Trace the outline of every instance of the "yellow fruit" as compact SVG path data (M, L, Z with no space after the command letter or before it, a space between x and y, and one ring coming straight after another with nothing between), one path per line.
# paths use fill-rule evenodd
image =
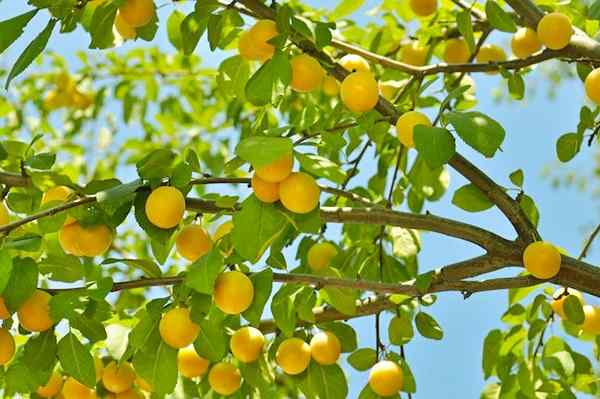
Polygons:
M134 389L129 389L129 390L119 393L117 393L114 397L114 399L144 399L144 396Z
M315 209L319 204L320 189L312 176L302 172L294 172L280 184L279 191L280 199L285 208L295 213L303 214L308 213Z
M330 265L331 261L337 254L337 249L332 243L327 242L313 244L308 252L307 257L307 261L310 268L315 271L319 271L325 269Z
M428 117L424 114L420 112L416 111L410 111L405 113L399 117L396 123L396 129L397 135L401 143L405 146L409 148L415 148L414 139L414 128L418 125L431 126L431 123Z
M370 71L359 71L350 74L343 80L340 91L342 101L347 108L354 112L366 112L374 108L378 102L379 96L378 84Z
M153 190L147 199L145 206L146 215L151 223L160 228L167 229L177 226L180 222L183 216L185 209L185 199L182 193L176 188L168 186L162 186Z
M596 68L590 72L587 76L585 80L585 90L588 97L590 99L596 104L600 104L600 68ZM0 219L0 224L2 224L1 221Z
M468 63L470 56L470 52L467 44L465 40L461 38L454 38L447 41L443 56L444 61L449 64L455 64Z
M346 54L339 60L339 64L343 67L349 72L366 71L370 71L370 67L368 63L364 58L359 55L353 54Z
M291 86L293 90L300 92L310 92L320 87L325 74L325 72L317 60L305 54L301 54L293 57L291 61L292 75Z
M180 373L187 378L192 378L199 377L203 375L208 371L209 361L198 355L193 347L188 347L179 350L178 355L178 369Z
M410 0L409 4L411 9L417 16L424 17L431 15L435 13L437 8L437 0Z
M251 40L250 44L254 47L253 51L256 55L256 60L263 62L272 57L275 51L275 47L271 44L267 42L279 34L278 33L275 21L270 20L259 20L249 31Z
M322 85L322 90L325 95L332 97L334 97L338 95L340 90L340 85L338 81L334 77L330 75L326 75L323 80Z
M257 360L261 355L265 342L264 336L260 330L250 326L246 326L237 330L232 336L230 342L230 348L233 355L240 361L246 363L251 363Z
M15 342L13 337L7 328L0 328L0 365L4 365L8 363L13 357L15 353Z
M255 174L251 180L251 185L254 193L259 200L266 203L273 203L279 200L279 183L271 183L263 180Z
M276 351L276 362L286 374L295 375L302 373L308 366L311 359L311 349L309 345L299 338L294 337L283 340Z
M258 48L254 46L252 36L250 31L246 31L241 33L238 39L238 52L240 56L244 59L248 61L260 60L261 55L258 51Z
M481 47L478 53L476 58L479 63L497 62L506 61L506 55L503 49L497 45L491 44L486 44Z
M583 299L581 294L579 291L569 288L567 290L568 294L563 295L564 291L564 288L560 288L555 291L553 298L559 298L553 300L550 304L554 312L558 314L561 318L565 319L566 315L563 306L564 306L564 302L569 295L573 295L578 298L583 306Z
M581 327L584 332L588 334L595 335L600 334L600 308L596 306L588 305L584 305L583 309L585 317L584 321Z
M122 38L124 40L132 40L136 38L137 33L135 28L128 24L122 16L120 12L117 12L115 19L114 24L116 30Z
M290 152L290 154L285 155L279 159L274 161L267 165L256 168L255 173L259 178L267 182L273 183L277 183L282 181L290 175L292 170L294 161L293 156Z
M213 241L215 242L219 240L225 236L226 235L230 234L234 226L232 220L228 220L230 221L225 222L218 227L215 232L213 236Z
M36 290L20 307L17 312L20 325L25 329L31 332L40 332L45 331L52 327L54 323L50 316L50 311L49 302L52 296L43 290Z
M554 50L558 50L566 47L569 43L573 32L573 28L569 17L561 13L555 12L544 15L538 23L537 28L537 35L540 41L547 47Z
M159 326L159 332L164 342L175 349L186 347L193 343L197 337L200 331L199 326L190 319L190 311L188 308L178 307L170 310L163 314Z
M336 363L341 353L341 344L337 336L332 333L327 331L328 332L321 332L313 336L310 343L310 346L312 357L317 363L324 365L331 365Z
M2 202L0 202L0 226L5 225L9 223L9 216L8 211L4 203Z
M129 363L121 363L119 366L115 361L111 361L104 369L102 377L102 383L107 390L114 393L119 393L127 391L131 389L136 378L135 371Z
M43 103L44 109L49 110L54 110L66 106L68 102L68 98L63 93L59 93L54 90L50 90L44 98Z
M96 382L98 382L102 379L103 369L104 371L104 366L103 362L99 357L95 356L94 358L94 362L96 377Z
M66 186L57 186L50 189L43 194L41 202L41 206L51 201L66 202L73 193L73 190Z
M60 391L63 385L63 379L61 375L56 371L54 371L45 385L39 387L36 391L37 395L46 398L50 398L56 396Z
M79 91L75 89L71 94L71 106L77 109L84 110L91 106L93 103L93 98L87 94Z
M400 51L400 61L407 64L415 66L422 66L426 64L429 50L428 47L422 45L417 41L412 41L412 42L403 46Z
M76 380L72 377L68 377L64 383L62 389L62 396L66 399L96 399L96 394L94 390L88 387Z
M70 254L76 256L84 256L79 246L81 227L78 222L71 222L73 223L63 225L58 234L58 240L61 247L65 253Z
M369 385L375 393L381 396L391 396L397 394L402 389L403 383L403 373L401 368L397 363L387 360L383 360L374 365L369 374Z
M189 261L194 262L201 257L210 251L212 247L212 241L209 235L203 227L198 225L192 224L183 228L176 238L176 245L177 253Z
M153 392L153 389L151 384L144 379L138 376L136 379L135 384L136 384L138 388L147 392Z
M230 395L236 392L241 386L241 375L237 367L229 363L221 362L214 365L209 372L208 379L210 387L217 393L224 396Z
M379 94L382 96L387 100L389 101L393 101L395 97L398 90L398 86L396 81L380 81L378 82Z
M87 227L80 226L78 240L78 248L83 256L92 257L99 256L105 253L110 248L113 238L113 232L105 225L96 225ZM76 221L70 225L79 225Z
M11 313L10 312L7 308L3 297L0 297L0 320L5 320L11 317Z
M215 283L214 292L214 301L217 307L226 314L239 314L246 310L252 303L254 296L254 288L250 279L244 274L238 271L228 271L220 274Z
M525 58L537 52L542 48L542 44L538 38L536 31L530 28L526 27L520 27L517 31L513 36L511 40L511 45L512 51L515 56L519 58Z
M559 272L561 264L561 257L560 253L555 246L550 243L543 241L538 241L528 245L523 254L523 263L526 269L535 277L541 279L549 279L555 276Z
M155 12L155 6L153 0L126 0L124 4L119 9L119 13L128 25L134 28L145 26L152 20Z

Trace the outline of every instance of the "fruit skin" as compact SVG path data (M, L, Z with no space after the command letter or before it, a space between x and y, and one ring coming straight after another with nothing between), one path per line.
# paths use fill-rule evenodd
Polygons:
M364 58L359 55L353 54L346 54L339 60L339 64L343 67L349 72L366 71L370 71L370 66L368 62Z
M410 0L409 4L411 9L417 16L424 17L431 15L435 13L437 8L437 0Z
M221 362L214 365L209 372L208 379L210 387L217 393L224 396L230 395L236 392L241 386L241 375L237 367L229 363Z
M54 322L50 317L50 311L49 302L52 296L43 290L36 290L20 307L17 312L20 325L25 329L31 332L41 332L47 330L53 326Z
M600 335L600 308L596 306L590 305L584 305L583 309L585 317L584 321L581 327L584 332L588 334L595 335Z
M231 232L234 226L232 220L230 220L225 222L218 227L214 233L213 238L213 242L215 242L219 240Z
M326 268L330 265L332 259L336 256L338 252L336 247L332 244L328 242L323 242L312 245L307 254L307 262L310 268L314 271L320 271Z
M486 44L481 47L478 53L476 58L479 63L497 62L506 61L506 55L503 49L497 45L491 44Z
M275 22L271 20L258 20L250 30L250 36L252 39L252 44L257 57L256 59L263 62L272 57L275 51L275 47L267 41L278 35L277 27Z
M305 54L301 54L293 57L291 61L292 75L291 86L293 90L300 92L310 92L320 87L325 74L325 72L319 63L313 58Z
M3 297L0 297L0 320L5 320L11 317L11 313L10 312L7 308Z
M113 238L113 233L106 225L96 225L94 226L86 227L80 226L78 247L83 256L91 257L103 255L111 246Z
M260 330L250 326L246 326L237 330L232 336L230 342L230 348L233 355L240 361L246 363L251 363L257 360L261 355L265 342L264 336Z
M569 44L573 32L573 28L569 17L561 13L553 12L543 16L538 23L537 28L537 34L540 41L547 47L554 50L559 50L565 47Z
M334 77L330 75L326 75L323 80L322 85L322 90L324 94L330 97L336 97L339 93L340 89L340 85L338 81Z
M328 331L326 332L321 332L313 336L310 343L310 346L312 357L316 362L322 365L331 365L336 363L341 353L341 344L337 336Z
M102 380L103 369L104 371L104 366L103 362L99 357L95 356L94 358L94 362L96 377L96 382L100 382L101 378Z
M176 249L178 254L191 262L195 262L195 261L209 252L212 247L212 241L209 235L203 227L198 225L193 224L185 227L181 230L176 239Z
M379 97L379 90L377 82L370 71L358 71L350 74L343 80L340 91L342 101L348 109L354 112L366 112L374 108L378 101Z
M282 181L290 175L293 167L294 161L292 153L285 155L269 164L256 168L255 169L255 174L261 179L267 182L272 183L277 183Z
M302 373L309 365L311 358L311 349L309 345L299 338L294 337L283 340L276 351L276 362L286 374L295 375Z
M526 269L535 277L541 279L549 279L555 276L559 272L561 264L561 257L560 253L553 244L543 241L537 241L528 245L523 253L523 263Z
M285 208L295 213L303 214L308 213L315 209L319 204L320 189L312 176L302 172L294 172L286 179L280 183L279 191L280 199Z
M418 125L431 126L431 123L428 117L424 114L420 112L416 111L408 111L399 117L396 124L396 129L397 135L401 143L405 146L409 148L415 148L414 137L414 128Z
M139 389L150 393L153 392L153 389L151 384L149 383L144 379L139 376L136 379L135 383Z
M114 393L121 393L130 390L133 386L136 376L135 372L129 363L123 363L119 366L115 361L111 361L104 369L102 377L102 383L107 390Z
M391 396L397 394L402 389L403 383L403 373L401 368L397 363L387 360L383 360L374 365L369 374L369 385L375 393L381 396Z
M114 399L144 399L144 396L134 389L130 389L124 392L118 393L114 396Z
M183 216L185 209L185 199L182 193L176 188L168 186L162 186L153 190L147 199L145 206L146 215L151 223L160 228L167 229L177 226L180 222Z
M587 76L585 80L585 90L588 97L592 101L597 104L600 104L600 68L596 68L590 72ZM2 224L1 221L0 219L0 224Z
M13 357L15 353L15 342L13 337L8 329L4 328L0 328L0 365L4 365L8 363Z
M415 66L422 66L426 64L429 50L427 46L423 46L417 41L413 41L403 46L400 51L400 61L407 64Z
M0 202L0 226L5 225L9 223L9 216L8 211L4 203L2 202Z
M128 25L134 28L145 26L152 20L155 12L155 6L153 0L127 0L119 9L119 13Z
M559 299L554 299L550 304L554 312L558 314L561 318L566 319L566 314L564 310L564 302L569 295L573 295L578 298L583 306L583 299L581 293L575 289L567 288L568 295L563 295L564 288L559 288L554 293L553 297Z
M122 38L124 40L132 40L136 38L137 34L136 29L127 23L121 14L121 12L117 12L115 17L114 26L116 30Z
M467 44L465 40L461 38L454 38L447 41L443 56L444 61L449 64L460 64L468 62L471 55Z
M35 392L40 396L46 398L50 398L56 396L60 391L63 385L63 379L61 375L56 371L54 371L45 385L39 387Z
M75 222L67 225L63 225L61 229L58 234L58 240L61 247L65 253L70 254L76 256L83 256L83 252L79 249L79 243L81 227L80 227L79 223Z
M511 45L512 51L515 56L519 58L525 58L537 52L542 48L542 44L538 38L536 31L530 28L526 27L520 27L517 31L513 36L511 40Z
M257 49L252 43L252 36L250 30L241 33L238 39L238 52L240 56L244 59L248 61L259 60L260 56L258 53Z
M64 399L96 399L97 397L95 391L84 385L79 382L72 377L68 377L64 383L61 392Z
M178 355L178 369L180 373L187 378L191 378L190 379L204 375L208 370L209 364L208 360L198 355L193 347L187 347L179 350Z
M244 274L238 271L229 271L220 274L215 283L214 292L214 301L217 307L222 311L227 314L237 315L248 309L252 303L254 296L254 288L250 279Z
M176 307L163 314L159 326L159 332L164 342L176 349L186 347L193 343L197 337L200 331L200 327L190 319L190 311L188 308L180 307Z
M273 203L279 200L279 183L271 183L264 180L259 177L255 174L251 180L251 185L254 193L259 200L266 203Z

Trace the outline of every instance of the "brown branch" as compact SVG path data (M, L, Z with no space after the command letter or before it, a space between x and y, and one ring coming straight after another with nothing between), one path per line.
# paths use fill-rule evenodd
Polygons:
M0 172L0 184L3 184L9 187L29 187L31 184L31 180L29 177L18 174L6 172Z
M600 232L600 223L592 232L585 242L584 246L579 255L577 259L578 260L580 260L586 257L589 250L595 239Z

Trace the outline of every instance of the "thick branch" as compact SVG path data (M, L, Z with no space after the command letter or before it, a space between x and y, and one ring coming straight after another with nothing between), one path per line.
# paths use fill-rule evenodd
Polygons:
M2 184L11 187L29 187L31 184L31 180L29 177L7 172L0 172L0 184Z

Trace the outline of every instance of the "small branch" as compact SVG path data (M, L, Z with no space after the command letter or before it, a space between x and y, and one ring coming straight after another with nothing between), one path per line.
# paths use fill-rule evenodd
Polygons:
M586 257L589 250L593 242L597 236L600 232L600 223L592 232L588 238L587 239L582 250L577 259L577 260L581 260Z
M475 1L473 5L469 5L465 2L462 0L450 0L459 7L470 12L475 18L481 21L485 21L486 17L485 13L482 12L474 7L475 5Z
M29 177L7 172L0 172L0 184L3 184L9 187L27 187L31 186L31 180Z

